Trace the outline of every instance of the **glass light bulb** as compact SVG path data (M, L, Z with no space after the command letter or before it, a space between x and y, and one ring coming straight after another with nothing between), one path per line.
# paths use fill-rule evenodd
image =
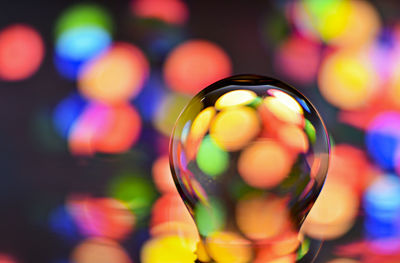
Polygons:
M329 154L329 140L323 121L315 108L308 99L294 88L278 80L266 77L251 75L240 75L221 80L209 86L196 95L184 109L178 119L171 137L170 150L170 163L173 177L181 197L194 219L202 240L198 250L198 260L205 262L210 261L226 263L267 262L279 259L283 262L297 262L305 253L304 240L299 232L302 224L321 190L327 173Z

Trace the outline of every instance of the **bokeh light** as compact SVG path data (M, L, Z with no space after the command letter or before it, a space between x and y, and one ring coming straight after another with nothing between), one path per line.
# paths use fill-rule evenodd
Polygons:
M193 220L191 216L184 205L184 204L177 193L168 193L170 194L165 194L158 199L154 204L152 211L151 223L149 224L153 227L157 226L157 225L169 222L174 222L176 221L185 223L193 226Z
M149 73L149 67L147 59L141 50L135 46L131 44L121 42L114 45L106 52L85 64L79 74L79 89L82 94L88 98L106 103L114 104L126 101L135 97L140 91Z
M339 263L400 263L399 191L400 161L400 4L394 1L350 0L240 1L228 3L178 0L99 1L49 4L21 1L3 3L0 13L4 19L0 29L1 128L0 219L0 262L102 263L109 262L132 263L222 262ZM265 74L283 80L265 83L252 76L245 80L236 77L224 86L224 92L214 92L218 83L201 92L179 117L193 95L216 81L236 73ZM332 146L329 154L326 146L327 136L313 106L300 93L309 97L326 122ZM168 141L178 118L173 140L172 173L169 167ZM329 156L329 167L325 187L314 208L309 210L319 193ZM285 82L293 84L299 91L289 89ZM180 187L177 192L173 176Z
M378 33L380 29L381 23L379 15L377 11L369 2L361 0L353 0L348 2L350 6L345 29L339 34L331 39L330 42L335 45L343 46L348 47L358 47L370 44L374 39ZM347 4L346 1L340 1Z
M398 223L400 218L400 180L397 176L389 175L384 175L384 176L377 178L369 188L368 188L364 197L364 207L366 214L366 219L364 223L366 235L371 247L385 254L389 254L398 251L400 248L400 228Z
M169 164L169 156L167 155L163 155L158 158L153 164L152 169L153 180L155 185L156 185L157 189L160 193L177 193L177 192L172 176Z
M231 62L229 57L221 47L207 40L189 40L176 47L167 57L164 66L164 74L165 80L169 88L175 91L193 95L200 91L205 87L222 78L227 77L231 74L232 70Z
M85 109L88 104L88 102L78 94L74 93L68 96L58 103L53 112L53 123L56 130L63 138L67 139L70 133L72 126L82 113Z
M0 253L0 262L3 263L17 263L17 261L11 256L6 254Z
M117 200L109 198L89 198L71 197L67 204L69 213L75 221L83 235L93 237L102 237L117 240L125 238L131 233L135 224L135 217L129 210L125 204Z
M194 252L196 248L192 242L185 241L185 240L179 237L170 236L166 236L149 240L144 246L141 253L141 262L146 263L157 263L161 262L168 263L174 263L178 262L185 263L191 263L195 262L196 258Z
M252 257L252 251L249 242L236 233L226 232L216 232L207 238L206 244L210 255L216 262L220 263L224 263L233 262L242 263L249 262Z
M28 25L20 24L15 24L4 28L0 32L0 79L8 81L16 81L25 79L33 75L38 69L44 57L45 49L43 41L39 33L35 29Z
M264 198L260 196L249 196L239 201L239 202L236 208L236 220L239 228L245 236L252 240L271 240L272 238L281 237L288 230L286 226L290 225L288 212L285 207L285 200L272 196ZM297 246L293 249L297 249Z
M348 144L337 144L332 148L329 168L328 171L328 177L347 185L352 189L352 191L361 197L366 189L379 174L379 170L372 166L369 161L366 153L360 149L355 147Z
M131 10L137 17L149 19L157 19L162 21L166 23L180 25L184 24L188 18L189 12L185 2L181 0L131 0Z
M71 153L78 155L91 155L97 152L108 153L120 153L128 151L138 139L141 131L141 122L140 117L136 110L129 104L123 104L108 106L103 104L91 103L73 124L69 136L69 146Z
M70 79L76 79L81 66L86 61L94 57L107 49L111 43L111 38L109 34L102 29L94 27L81 27L69 30L63 33L57 40L55 54L56 52L55 63L59 72L64 76Z
M292 162L290 155L284 147L276 141L268 140L261 140L255 142L244 150L240 156L238 167L239 172L245 182L251 186L258 188L271 188L276 186L281 183L282 180L288 176Z
M104 30L110 34L113 30L113 24L111 16L106 8L100 6L95 4L79 4L73 5L68 8L64 10L56 22L54 31L55 39L57 39L65 32L79 28L91 27L100 28Z
M360 109L368 105L369 101L377 91L378 78L370 61L365 58L365 53L352 50L348 50L344 51L339 51L328 56L324 61L321 67L318 78L319 84L319 88L324 98L332 104L341 109L348 110L353 110Z
M299 82L307 84L312 83L315 79L317 74L321 56L321 48L320 44L316 41L311 40L298 36L293 36L288 39L280 45L276 53L275 58L276 68L289 78Z
M320 195L307 218L302 229L308 235L314 238L326 240L334 239L339 237L346 233L354 223L358 210L358 198L352 189L346 184L331 178L329 176Z
M159 105L154 117L152 121L156 129L162 134L168 137L171 133L177 118L182 108L188 103L190 99L188 96L175 93L170 93L164 97Z
M92 238L85 240L81 243L74 249L72 253L71 260L76 263L91 263L95 262L102 263L113 262L126 263L130 263L132 262L128 254L123 247L122 247L116 242L108 239L102 238Z
M366 141L367 148L370 155L382 168L393 171L398 165L399 160L398 158L398 154L400 151L400 113L396 112L384 112L376 117L370 124L367 132Z
M109 185L108 194L115 199L120 201L127 205L127 206L133 213L137 219L138 223L142 224L141 220L147 217L150 213L152 205L157 196L154 187L148 179L141 177L130 172L121 172L114 178L110 181Z
M359 261L351 259L343 258L337 258L339 259L335 259L328 262L329 263L359 263Z

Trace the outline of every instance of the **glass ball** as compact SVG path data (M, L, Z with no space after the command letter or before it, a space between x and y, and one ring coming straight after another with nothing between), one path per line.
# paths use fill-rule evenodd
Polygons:
M171 137L170 150L170 163L173 177L179 193L188 209L194 219L202 240L201 249L207 256L198 256L201 262L203 257L218 262L263 262L282 258L293 262L301 258L305 250L302 236L299 232L301 226L322 188L328 168L329 150L329 139L323 121L315 108L307 98L291 86L273 78L251 75L240 75L221 80L209 86L196 95L183 110L177 121Z

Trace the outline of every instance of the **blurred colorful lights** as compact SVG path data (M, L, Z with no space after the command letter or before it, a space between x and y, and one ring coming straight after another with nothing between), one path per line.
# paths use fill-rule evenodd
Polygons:
M169 168L168 155L158 156L152 166L153 181L161 196L158 200L152 181L142 174L122 173L110 179L107 191L108 197L94 198L85 195L69 199L66 206L53 211L50 218L51 229L69 241L75 242L84 236L90 236L74 249L71 260L75 263L131 263L130 256L116 241L126 239L135 228L146 226L151 220L150 239L144 245L140 256L144 263L195 262L196 255L223 263L228 262L295 262L295 251L302 239L288 230L288 214L283 200L271 195L266 198L246 193L277 186L291 177L290 168L296 161L296 154L302 155L313 151L318 129L306 118L311 111L305 102L275 89L266 100L260 99L252 90L235 90L220 97L213 106L205 107L192 122L187 122L180 136L180 166L190 163L210 180L220 178L232 168L229 160L232 150L237 159L238 182L249 187L233 193L238 200L234 218L243 235L220 231L228 214L220 200L206 194L196 179L197 174L184 174L195 196L208 205L197 205L194 212L200 233L210 235L204 244L195 245L199 238L192 217L178 196ZM399 56L398 24L387 29L393 43L376 44L381 24L379 14L368 1L356 0L301 0L284 5L289 20L284 26L291 26L292 34L278 39L281 43L267 43L275 47L275 71L302 84L315 86L314 79L318 76L319 89L326 101L339 109L338 119L366 132L365 144L374 163L371 163L360 145L343 144L341 137L333 150L326 186L304 226L305 233L315 238L334 239L344 235L353 224L363 195L366 235L376 253L399 251L400 245L399 210L399 179L394 173L400 174L400 79L396 61ZM73 93L59 103L53 111L53 124L60 136L66 139L72 154L92 156L96 153L118 154L127 152L138 141L143 125L146 130L151 123L142 123L141 118L152 123L159 133L168 137L180 111L189 100L184 94L194 94L208 85L232 73L232 61L222 48L207 40L191 40L181 43L182 35L168 30L186 24L189 14L188 7L183 0L133 0L130 5L131 11L138 18L162 21L165 35L151 35L151 43L141 43L147 54L129 41L112 43L113 21L108 10L96 4L76 4L65 10L55 24L55 66L64 77L77 81L80 95ZM34 75L44 58L44 43L38 32L28 25L16 24L0 30L0 79L7 81L22 80ZM156 75L148 81L150 61L158 72L163 61L163 77ZM244 237L254 240L263 240L253 254ZM318 168L320 161L312 155L304 165ZM11 257L1 253L0 263L17 262ZM147 154L139 147L128 154ZM275 131L262 129L264 123L270 123ZM381 174L375 163L392 175ZM357 262L349 259L337 259L333 262ZM210 255L199 252L206 245ZM145 164L134 162L136 168L149 163L153 157ZM261 139L246 145L259 134ZM130 104L131 98L139 111ZM175 47L164 60L166 53Z
M110 198L83 198L73 197L68 202L68 210L72 216L79 228L81 233L86 236L95 237L103 237L118 240L126 238L128 234L130 234L135 224L135 216L130 212L125 204L117 200Z
M323 189L322 190L320 195L305 221L303 227L303 231L308 235L313 238L329 240L337 238L345 234L353 225L357 215L359 205L358 198L351 187L328 176L328 178Z
M132 0L131 5L131 10L137 17L149 19L157 19L162 21L166 23L177 25L183 25L187 21L189 13L188 9L184 1L180 0Z
M379 219L385 221L389 221L398 220L400 215L400 179L393 175L383 175L375 180L368 188L365 194L364 199L364 207L366 212L368 216Z
M194 263L196 259L195 251L196 247L193 243L182 238L178 236L165 236L152 239L145 243L145 244L141 251L141 262L144 263L184 263Z
M70 135L71 128L75 122L77 120L88 104L88 102L77 93L73 93L67 97L60 102L59 103L54 110L53 115L53 123L56 130L62 138L68 139L69 133Z
M248 144L253 138L257 136L260 130L260 123L256 111L249 107L239 106L241 107L234 107L221 111L214 119L210 128L210 136L224 151L234 151L239 149Z
M285 201L274 196L265 197L259 196L246 196L238 202L236 209L236 221L240 229L245 236L252 240L259 240L257 241L268 243L269 240L282 237L285 231L288 231L288 226L290 224L288 211L285 206Z
M245 263L250 261L252 257L252 251L250 245L248 241L237 234L232 232L215 232L207 238L206 245L211 257L218 263L229 263L233 262L240 263Z
M54 32L56 40L64 33L78 28L97 28L102 29L110 34L113 29L113 24L112 19L107 9L98 5L94 4L75 4L70 7L63 12L60 16L56 22L55 28L55 32Z
M17 263L17 261L11 256L6 254L0 253L0 263Z
M55 28L55 41L56 41L54 62L61 75L69 79L75 80L77 77L82 65L87 61L98 55L109 47L111 43L111 33L113 25L111 18L106 9L94 4L77 4L64 11L56 23Z
M210 136L203 139L197 153L196 160L199 167L203 172L210 176L217 176L226 171L228 167L229 163L229 158L228 153L221 149L213 140Z
M141 90L149 74L149 65L145 56L141 50L132 44L120 42L115 44L107 51L84 65L79 75L79 79L78 86L81 93L88 98L106 103L114 104L127 101L135 97Z
M292 36L280 45L276 53L275 58L276 68L281 71L285 75L301 83L307 84L312 83L315 79L317 74L320 61L321 57L321 46L318 42L301 37L297 36Z
M16 25L11 25L5 28L0 31L0 79L8 81L16 81L26 79L35 73L38 69L44 57L45 49L43 41L38 32L30 26L22 24L14 24Z
M169 88L175 91L193 95L199 92L200 90L218 80L229 76L232 71L232 65L229 57L222 48L215 44L206 40L190 40L181 44L171 51L166 60L164 66L164 78Z
M169 156L167 155L163 155L158 158L153 164L152 169L153 181L155 184L159 192L164 194L165 193L177 193L177 189L176 188L172 177L170 168L169 163Z
M119 153L128 151L133 144L138 140L141 129L141 122L140 117L136 110L129 104L121 104L112 106L96 103L90 103L85 109L80 116L76 120L71 128L69 135L69 146L71 153L79 155L92 155L97 152L108 153Z
M172 131L175 124L176 120L180 113L183 107L189 102L190 98L189 96L177 93L170 93L163 97L158 107L152 122L155 128L162 134L167 137L169 137Z
M377 116L370 124L367 131L366 142L367 147L368 151L371 156L381 167L390 171L394 171L399 166L400 160L399 156L400 148L400 113L393 111L385 112Z
M108 48L111 43L111 38L108 32L100 28L92 27L79 27L65 32L57 39L55 51L56 52L55 61L57 68L62 75L73 80L77 77L80 67L83 63L99 54Z
M319 73L319 77L318 81L320 90L325 99L332 104L337 107L344 110L357 110L367 106L370 100L375 94L377 92L378 78L373 68L372 62L366 58L364 53L351 50L347 50L345 51L339 51L328 56L323 62Z
M289 174L292 161L290 155L284 147L278 142L271 140L260 140L255 142L244 149L239 158L238 165L238 170L244 181L251 186L258 188L272 188L278 185Z
M129 255L122 246L121 246L116 242L109 239L103 238L91 238L83 241L73 250L71 258L72 262L77 263L107 263L111 262L126 263L132 263Z
M147 179L136 175L129 172L123 172L111 180L109 184L108 194L113 198L122 202L131 210L137 219L138 224L143 224L142 219L147 217L150 213L151 209L153 203L156 199L157 194L151 182Z
M400 180L397 176L391 175L383 175L375 180L371 186L367 190L364 197L364 207L366 214L366 220L364 221L365 231L371 247L385 254L389 254L397 251L400 247L400 228L399 224L400 214Z

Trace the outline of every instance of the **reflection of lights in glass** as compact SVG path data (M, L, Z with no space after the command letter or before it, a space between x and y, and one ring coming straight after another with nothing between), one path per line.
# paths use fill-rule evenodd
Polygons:
M135 97L140 91L149 73L149 66L146 58L142 51L134 45L126 43L117 43L104 53L83 65L82 69L79 74L79 89L82 94L88 98L108 103L116 103L125 101Z
M280 143L270 140L259 140L245 148L241 154L238 163L238 170L244 181L250 186L258 188L273 188L280 184L282 180L288 176L291 169L292 161L289 153Z
M217 262L222 263L236 262L239 263L245 263L250 261L252 257L252 250L248 241L237 234L232 232L215 232L209 236L206 241L207 250L212 258Z
M242 106L240 107L229 108L220 112L215 118L210 127L210 135L219 146L224 150L230 151L234 151L242 148L246 145L252 140L256 137L260 130L260 123L258 118L257 113L254 109L247 107Z
M306 134L302 129L295 125L283 125L281 128L281 132L277 134L281 142L285 145L292 151L298 152L302 152L304 153L308 151L309 147L309 140Z
M214 83L195 96L183 111L177 121L170 143L170 159L172 173L180 194L195 221L208 255L216 262L247 262L255 257L259 263L267 260L293 260L306 242L299 238L299 230L305 217L321 188L327 169L329 145L323 124L318 114L305 97L290 87L280 81L259 76L249 76L241 75L232 77ZM299 103L299 99L310 106L306 109ZM304 256L305 252L299 254L300 258ZM273 198L277 192L280 197ZM259 253L261 245L264 251ZM306 129L306 119L309 123Z
M5 28L0 31L0 79L11 81L18 81L29 77L37 71L43 59L45 50L44 49L44 45L41 37L37 31L28 25L16 24L17 25L12 25Z
M272 96L274 97L268 97L264 99L264 105L269 112L273 114L277 119L281 121L298 125L302 125L304 120L302 116L302 110L300 106L294 99L289 96L282 97L278 97Z
M266 240L282 236L286 232L291 232L291 228L287 229L290 224L288 211L285 207L285 200L272 195L267 197L259 196L248 196L239 201L236 208L236 221L240 229L245 236L252 240L260 240L258 241ZM297 244L291 252L294 252L298 246Z
M194 120L192 125L190 129L189 136L188 140L192 139L195 140L201 140L207 132L210 126L210 124L216 113L216 110L212 107L208 107L200 112L196 117Z
M196 162L201 171L210 176L217 176L226 171L228 167L229 161L229 157L228 153L221 149L216 143L210 136L206 136L202 141L198 150L196 158Z
M195 94L201 90L204 87L222 78L230 75L231 71L231 63L230 59L223 49L215 44L206 40L191 40L181 44L171 51L166 60L164 66L164 75L166 83L172 90L189 94Z
M185 239L178 236L162 236L164 237L153 238L146 242L141 251L141 256L140 258L142 263L174 263L178 262L183 263L192 263L196 260L196 256L194 253L196 249L196 243Z
M225 108L237 106L245 105L249 104L256 99L257 95L253 91L247 90L237 90L226 93L217 100L215 104L215 108L221 110Z
M187 21L188 17L188 9L184 1L180 0L133 0L131 3L131 9L133 13L137 16L141 18L154 19L158 19L166 23L182 25Z

